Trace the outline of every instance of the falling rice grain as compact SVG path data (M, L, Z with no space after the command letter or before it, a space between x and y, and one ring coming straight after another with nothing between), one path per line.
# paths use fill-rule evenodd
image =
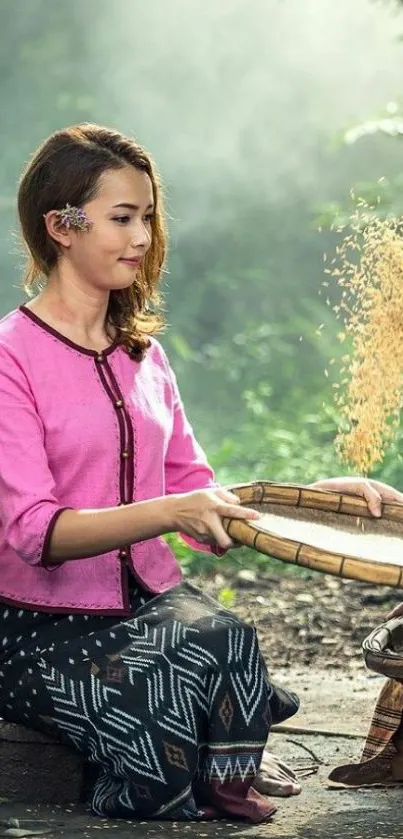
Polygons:
M373 209L359 198L356 210L351 218L348 232L343 228L344 239L337 249L337 268L333 275L342 290L341 299L335 309L336 317L343 319L343 330L337 335L341 343L349 338L351 351L343 360L347 374L342 380L340 389L336 389L335 398L340 417L336 448L342 460L365 474L384 457L385 446L391 442L397 430L402 399L403 371L403 255L402 220L396 218L380 219L375 216Z

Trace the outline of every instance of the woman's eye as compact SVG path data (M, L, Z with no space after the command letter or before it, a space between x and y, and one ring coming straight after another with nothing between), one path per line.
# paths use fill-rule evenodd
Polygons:
M152 213L145 216L144 215L144 219L145 223L150 224L151 224L153 219L153 215Z
M113 220L122 225L127 224L130 220L130 216L126 215L122 216L116 217L113 217Z

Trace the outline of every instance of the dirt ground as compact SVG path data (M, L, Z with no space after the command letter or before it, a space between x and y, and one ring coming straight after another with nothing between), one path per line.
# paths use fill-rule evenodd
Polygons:
M241 581L216 575L203 583L203 588L216 597L224 590L234 591L234 604L230 606L237 614L254 623L258 631L261 647L271 670L300 666L326 668L341 668L343 672L353 674L362 662L361 645L363 640L377 625L385 620L387 612L398 603L403 602L403 591L384 587L374 587L367 584L315 573L301 577L292 572L284 574L269 572L259 575L253 582Z
M321 575L304 578L271 572L249 583L217 576L203 582L203 588L214 596L226 589L235 593L234 612L255 623L271 675L279 683L293 688L301 698L301 710L288 724L333 732L334 736L291 732L272 733L269 742L270 749L283 757L295 768L303 786L302 795L289 799L277 799L278 810L270 823L256 826L224 821L191 824L163 822L117 822L95 819L83 808L35 808L0 801L0 836L27 836L30 828L36 831L34 835L48 839L92 839L104 829L118 839L171 839L175 837L229 839L247 839L267 837L286 839L379 839L397 839L403 836L403 791L401 787L383 790L334 791L326 789L324 781L333 766L359 758L375 699L383 680L365 670L360 649L362 640L376 625L384 620L387 611L403 598L403 592L369 586Z

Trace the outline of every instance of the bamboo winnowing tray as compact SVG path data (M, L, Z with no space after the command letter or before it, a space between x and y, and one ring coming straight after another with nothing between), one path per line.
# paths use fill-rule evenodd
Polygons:
M366 501L360 496L316 489L296 485L260 481L235 486L230 489L237 494L243 505L259 510L263 516L257 520L223 519L224 527L234 540L267 555L321 572L377 584L403 588L403 504L383 503L381 518L375 518L369 511Z

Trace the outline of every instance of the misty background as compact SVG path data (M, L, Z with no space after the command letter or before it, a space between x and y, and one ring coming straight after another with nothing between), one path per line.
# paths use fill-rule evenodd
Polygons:
M385 208L403 210L402 142L403 14L399 3L386 0L167 0L113 0L52 0L2 0L0 7L1 132L0 181L0 316L24 300L20 285L22 259L15 216L15 194L20 171L35 147L53 130L80 121L97 121L134 135L151 153L164 180L170 232L170 251L164 283L165 301L169 328L162 338L176 371L189 416L222 481L262 478L303 482L348 470L337 462L333 444L337 422L333 401L331 358L341 356L336 335L340 327L326 301L337 297L337 289L323 293L323 252L331 253L337 243L328 227L338 207L347 208L351 186L368 195L381 191ZM376 474L403 489L400 437Z

